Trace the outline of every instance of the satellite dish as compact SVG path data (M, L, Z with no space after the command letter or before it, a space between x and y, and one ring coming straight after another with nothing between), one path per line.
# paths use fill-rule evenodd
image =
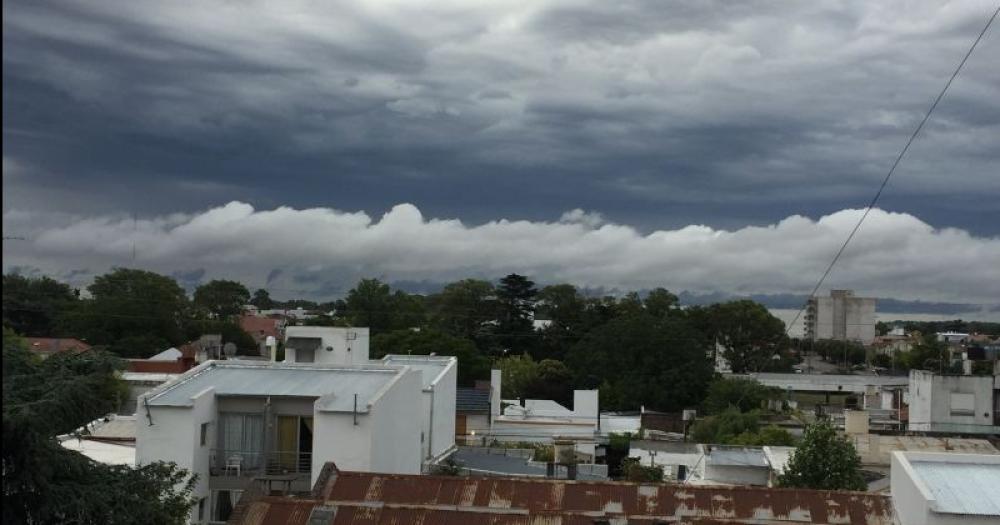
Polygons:
M234 357L236 353L237 349L236 345L231 342L227 342L223 347L223 351L227 358L230 359Z

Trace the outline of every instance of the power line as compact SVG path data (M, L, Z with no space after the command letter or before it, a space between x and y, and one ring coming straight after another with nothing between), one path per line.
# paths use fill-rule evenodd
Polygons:
M850 242L854 237L871 211L877 203L888 182L913 142L924 126L981 40L1000 12L1000 6L998 6L946 83L895 159L876 192L860 218L837 252L809 295L810 299L814 297L819 289L834 267ZM786 336L802 314L808 308L809 300L806 301L786 330Z

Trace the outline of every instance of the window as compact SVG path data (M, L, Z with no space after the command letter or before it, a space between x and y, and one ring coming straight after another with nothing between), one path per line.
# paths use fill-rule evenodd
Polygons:
M263 444L265 431L263 415L257 414L226 412L220 412L218 421L219 423L217 440L219 444L219 450L216 455L218 463L217 468L224 469L229 458L237 457L242 470L257 468L263 464Z
M206 446L208 439L208 423L202 423L200 429L200 446Z
M958 393L952 393L950 401L951 415L954 416L974 416L975 404L975 398L974 394Z
M205 508L206 504L206 498L201 498L198 502L197 520L200 522L204 521Z
M213 502L212 521L221 522L226 522L235 508L242 495L243 491L237 490L220 490L214 491L213 498Z

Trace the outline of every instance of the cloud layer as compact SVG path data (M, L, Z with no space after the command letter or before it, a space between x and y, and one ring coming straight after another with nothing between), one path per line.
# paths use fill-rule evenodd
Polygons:
M103 0L4 3L4 206L80 212L190 212L235 199L269 208L284 204L385 210L397 202L413 202L429 213L480 223L502 215L542 220L579 206L648 230L698 223L729 229L776 222L793 214L816 216L865 204L897 152L996 5L992 0L840 1L539 0L503 2L412 1L348 2L279 1L126 3ZM1000 72L989 58L1000 55L996 28L986 37L891 183L882 206L987 236L999 234Z
M815 219L795 215L768 226L723 230L697 225L645 233L580 210L570 210L554 221L496 220L473 226L457 220L427 218L412 204L399 204L380 217L326 208L260 210L238 201L197 213L167 215L135 221L127 216L72 217L13 211L4 215L4 230L17 229L28 232L29 241L4 242L4 270L31 268L80 283L114 265L139 266L171 274L190 284L213 278L239 278L249 285L270 288L276 296L332 297L350 288L360 276L374 276L393 281L442 283L466 277L496 278L510 272L525 273L541 283L568 282L584 287L626 290L664 286L677 291L744 293L807 293L862 211L845 210ZM874 210L828 281L830 288L853 288L866 295L912 299L997 304L1000 293L1000 237L977 237L956 229L935 229L912 215Z

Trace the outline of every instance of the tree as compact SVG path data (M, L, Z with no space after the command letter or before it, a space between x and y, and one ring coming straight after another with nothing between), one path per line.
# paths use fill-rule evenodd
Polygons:
M275 301L270 296L269 292L264 289L257 289L253 294L250 303L261 310L268 310L275 307Z
M471 341L432 329L423 329L419 331L404 329L377 335L372 338L371 349L373 358L378 359L388 354L440 355L455 356L458 361L458 376L457 380L460 385L471 386L479 379L488 379L490 371L490 360L479 351Z
M525 398L529 388L538 377L538 364L528 354L503 357L495 362L494 367L501 371L502 398Z
M771 315L765 307L751 300L741 300L713 305L710 309L711 334L723 349L723 355L728 361L734 373L765 370L776 355L781 356L788 344L784 324L781 320Z
M829 421L821 420L806 427L804 434L798 446L792 455L784 472L778 479L778 486L824 490L849 490L862 491L868 487L860 471L861 461L853 445L844 438L838 436Z
M93 298L81 302L80 308L67 318L70 332L85 339L92 345L106 345L113 352L126 357L145 357L163 350L166 346L182 344L184 338L183 323L189 316L190 305L184 290L171 278L143 270L119 268L96 278L88 289Z
M393 330L421 326L424 314L423 303L420 296L410 295L402 291L391 292L390 286L376 279L363 279L348 293L345 303L346 310L345 316L353 326L369 327L373 335Z
M250 293L244 285L236 281L226 280L213 280L196 288L193 299L194 305L211 313L214 318L221 319L226 319L234 317L240 314L244 306L249 303L251 298Z
M663 317L669 315L678 311L680 307L679 302L679 298L674 294L663 288L655 288L649 292L643 302L643 306L648 313L656 317Z
M947 344L938 340L934 334L930 334L920 337L919 342L913 346L908 352L902 354L901 359L901 364L907 369L939 370L943 368L948 368L947 360L949 353Z
M737 436L756 433L759 428L760 413L756 410L744 414L734 407L730 407L716 415L706 417L697 421L690 429L689 433L692 440L699 443L714 444L724 444L731 443Z
M621 470L623 479L632 482L662 482L664 477L664 472L663 467L654 465L650 466L641 465L639 458L629 457L624 457L621 462Z
M69 286L47 277L34 278L13 274L4 274L3 279L2 308L4 325L19 333L31 336L60 336L58 323L60 316L76 305L77 295Z
M719 378L712 382L708 389L708 393L703 403L706 414L719 414L731 407L735 407L739 412L748 412L755 409L760 409L766 401L777 398L781 393L777 389L766 387L754 379L742 378Z
M563 362L550 359L546 359L538 362L536 377L525 386L524 398L552 400L568 408L572 408L573 398L573 383L572 373Z
M83 524L184 523L195 500L190 495L196 480L174 464L154 463L140 467L103 465L63 447L56 441L55 436L68 433L116 408L127 389L116 374L123 364L112 355L95 350L79 354L57 354L41 362L25 349L13 333L5 329L3 336L3 515L4 523L33 523L40 524L73 523Z
M712 367L706 356L705 339L684 318L676 316L657 318L643 312L613 320L589 332L569 353L566 363L575 374L575 384L579 387L600 387L602 408L632 411L643 406L652 410L675 411L697 405L703 399L712 376Z
M748 446L795 446L795 439L789 431L772 424L764 427L755 432L745 432L736 436L725 443L729 444Z
M483 325L495 319L495 291L491 282L474 279L466 279L446 285L442 291L429 299L433 310L432 323L449 334L475 341L478 347L485 350L484 346L479 344L483 339Z
M534 282L519 274L510 274L502 279L496 290L497 304L497 313L496 338L502 349L522 353L531 348L534 331L533 316L537 291L534 286Z

